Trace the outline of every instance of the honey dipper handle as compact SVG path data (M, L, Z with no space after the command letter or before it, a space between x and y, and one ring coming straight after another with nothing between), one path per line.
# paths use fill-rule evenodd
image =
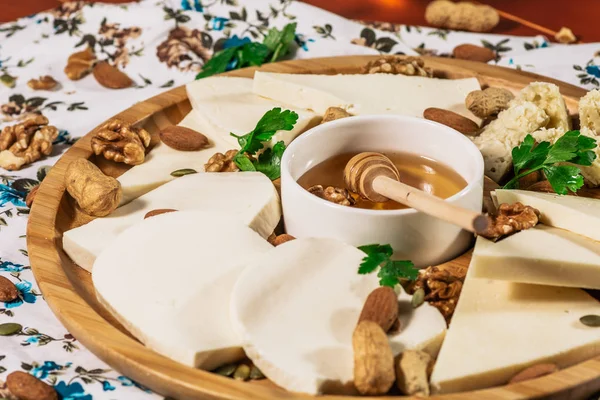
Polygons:
M373 190L386 197L425 213L461 227L471 232L478 233L484 232L488 226L489 222L488 218L483 214L454 205L438 197L387 177L383 176L378 176L373 181Z

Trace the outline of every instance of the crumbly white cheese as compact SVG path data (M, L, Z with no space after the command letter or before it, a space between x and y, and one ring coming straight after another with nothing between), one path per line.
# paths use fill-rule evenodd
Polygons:
M497 204L505 203L512 204L519 202L533 207L540 211L540 222L546 225L567 230L587 237L596 241L600 241L600 200L591 198L543 193L521 190L513 190L497 189L491 194Z
M379 287L376 274L360 275L356 272L364 256L363 252L354 247L333 239L304 238L294 240L278 246L249 264L235 285L231 301L231 317L234 328L240 336L247 355L270 380L287 390L312 394L329 393L354 393L352 335L365 300L371 291ZM393 352L397 355L406 349L421 349L436 356L446 328L445 320L437 309L426 303L415 309L411 305L411 296L401 292L398 297L401 323L401 333L389 336Z
M512 150L515 146L519 145L526 136L547 125L549 118L543 109L530 102L524 101L515 103L499 114L498 118L485 127L481 134L472 139L483 155L485 166L485 174L496 182L500 182L512 166Z
M119 235L96 260L92 278L99 301L136 337L150 349L185 365L209 370L226 363L235 361L243 357L241 341L232 329L229 317L229 300L232 288L245 263L273 248L268 242L233 216L218 212L204 211L182 211L156 216L139 222Z
M195 111L219 130L219 138L228 143L234 148L239 148L237 139L230 134L244 135L253 130L257 123L266 112L277 107L293 111L298 114L298 119L292 130L286 131L278 131L266 146L270 147L281 140L287 145L297 136L320 122L321 117L310 111L296 108L257 95L252 92L252 79L237 77L211 77L194 81L186 85L188 96Z
M157 209L221 211L238 218L265 238L271 234L281 218L281 208L277 192L271 181L263 173L253 172L236 173L212 173L194 174L181 177L154 190L119 208L107 217L95 219L87 224L65 232L63 236L63 249L75 263L86 270L91 271L94 261L110 243L114 241L116 236L129 227L142 221L147 212ZM211 229L210 225L202 225L199 229Z
M600 135L600 90L596 89L588 92L585 96L580 99L579 106L579 110L580 126L588 128L591 131L596 135Z
M355 75L316 75L269 73L258 71L255 74L253 91L258 95L295 106L299 108L311 110L322 116L329 107L340 107L355 115L388 114L397 114L423 117L423 112L426 108L435 107L451 110L474 120L480 122L465 106L465 98L472 91L481 89L476 78L450 80L412 76L385 74Z
M476 278L498 279L512 282L567 287L594 289L600 289L600 243L583 236L562 229L539 225L533 228L522 231L496 242L481 238L473 255L472 262L469 268L473 269L472 276Z
M220 140L221 134L204 118L192 110L178 125L192 129L205 135L209 139L210 147L197 151L178 151L160 142L147 154L144 163L133 167L120 176L118 180L121 184L123 195L120 205L126 204L144 194L174 179L171 172L181 169L190 168L200 172L204 172L204 165L212 155L218 152L224 153L233 147L227 142Z
M555 363L562 369L600 354L600 335L597 328L587 327L578 320L586 314L600 314L600 303L581 289L512 283L504 281L475 278L470 267L457 306L431 376L432 390L437 393L447 393L473 390L506 384L510 378L523 369L539 363ZM481 243L478 238L476 249Z
M524 101L531 102L542 108L549 118L546 128L558 128L566 131L571 128L571 120L564 99L560 93L559 87L554 84L543 82L533 82L521 90L513 103L519 103Z

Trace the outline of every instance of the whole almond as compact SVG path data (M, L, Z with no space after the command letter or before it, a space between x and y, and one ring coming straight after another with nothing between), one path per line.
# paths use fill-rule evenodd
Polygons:
M295 240L295 237L291 235L287 234L282 234L275 237L274 237L270 243L274 246L278 246L286 242L293 240Z
M97 81L99 83L106 88L117 89L127 88L133 85L134 82L123 72L117 68L111 65L105 61L101 61L94 66L93 71L93 75Z
M470 44L463 44L454 48L453 52L453 56L458 59L474 61L486 63L496 58L496 55L494 51L488 48L474 45Z
M15 285L8 279L0 275L0 302L8 302L14 300L19 296L19 292Z
M542 363L527 368L518 373L512 378L510 379L509 383L515 383L537 378L543 376L553 373L560 369L554 364L548 363Z
M172 212L176 212L178 210L172 209L157 209L149 211L145 214L144 219L163 214Z
M35 199L35 197L39 188L39 185L37 185L30 190L26 197L26 206L30 209Z
M354 385L359 392L364 395L381 395L387 393L393 385L396 378L394 366L394 357L386 334L378 324L372 321L365 320L359 323L354 331L352 340L354 359Z
M446 125L468 136L476 136L478 133L480 128L475 122L459 114L448 110L437 108L427 108L423 113L424 118L430 120Z
M383 286L372 291L369 295L366 300L359 318L358 323L366 320L374 322L378 324L382 328L384 332L388 332L398 320L398 300L395 292L391 287Z
M27 373L20 371L15 371L8 375L6 379L6 385L11 393L21 400L58 400L58 396L57 393L53 387Z
M537 183L544 180L545 178L542 172L538 170L528 174L519 179L519 188L528 188L536 183Z
M542 180L527 186L526 185L526 190L530 191L546 193L555 193L555 192L550 183L548 180ZM571 193L570 191L569 194Z
M194 130L180 126L170 126L160 131L159 136L162 142L173 149L181 151L196 151L208 147L209 142L206 136Z

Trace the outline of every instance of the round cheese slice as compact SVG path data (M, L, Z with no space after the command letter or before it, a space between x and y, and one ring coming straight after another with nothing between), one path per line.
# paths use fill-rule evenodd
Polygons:
M357 248L333 239L305 238L286 242L258 258L244 270L234 288L231 300L231 314L233 327L240 337L247 355L274 383L290 391L318 394L327 393L354 394L352 335L366 298L379 284L376 274L360 275L356 273L365 254ZM439 311L426 303L414 310L410 303L411 296L401 292L398 296L402 331L389 339L395 355L409 348L422 349L436 355L444 336L446 323Z
M165 356L189 366L210 370L225 363L232 362L243 357L242 343L232 329L229 317L229 302L232 289L245 264L258 255L272 249L271 245L257 233L235 217L213 211L177 211L148 218L129 228L114 239L95 261L92 277L98 299L130 332L149 348Z

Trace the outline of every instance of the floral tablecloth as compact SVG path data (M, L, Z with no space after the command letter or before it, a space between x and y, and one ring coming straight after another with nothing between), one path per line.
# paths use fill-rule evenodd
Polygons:
M24 202L27 192L43 180L49 168L75 140L109 117L139 101L192 80L203 63L218 49L234 45L245 38L260 41L270 27L280 28L292 21L297 21L296 50L289 58L308 58L339 55L370 54L419 54L448 56L457 44L470 43L489 47L498 53L497 64L536 72L591 89L599 87L600 71L600 44L566 45L550 44L545 37L513 37L489 34L474 34L422 27L383 23L363 24L346 19L303 3L289 0L143 0L138 3L113 5L66 2L56 9L0 25L0 127L16 122L31 112L42 112L60 131L52 156L37 162L15 173L0 169L0 273L15 283L20 293L18 300L0 304L0 323L16 322L24 327L17 335L0 337L0 381L11 371L24 370L54 386L64 399L156 399L160 397L109 367L84 348L56 319L43 299L30 269L25 239L28 210ZM103 88L90 76L76 82L68 80L63 71L68 55L87 46L93 47L98 57L122 68L135 82L135 87L118 91ZM27 80L49 74L61 83L56 91L30 91Z

